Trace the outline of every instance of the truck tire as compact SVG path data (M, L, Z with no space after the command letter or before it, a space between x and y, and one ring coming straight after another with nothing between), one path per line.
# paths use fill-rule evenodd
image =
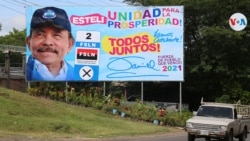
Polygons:
M206 141L210 141L212 139L210 137L206 137L205 139Z
M188 141L195 141L195 135L189 134L188 135Z
M233 131L231 129L230 131L225 138L224 141L233 141Z
M245 128L244 130L239 136L239 141L246 141L247 134L247 130Z

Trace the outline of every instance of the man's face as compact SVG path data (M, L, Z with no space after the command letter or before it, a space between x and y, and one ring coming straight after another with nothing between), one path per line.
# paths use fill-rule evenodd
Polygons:
M69 53L74 43L74 39L73 38L69 38L69 32L66 30L62 30L52 27L46 27L42 28L33 30L31 35L27 40L27 44L34 58L38 60L47 66L59 64L64 58L67 53Z

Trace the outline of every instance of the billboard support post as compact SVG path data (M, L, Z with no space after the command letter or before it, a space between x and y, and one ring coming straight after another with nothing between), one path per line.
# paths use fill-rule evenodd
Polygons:
M104 80L103 85L103 96L107 95L106 94L106 84Z
M141 103L143 103L144 96L143 92L144 92L143 88L144 90L143 85L143 81L141 81Z
M65 89L65 100L67 104L68 102L68 92L67 88L68 86L68 82L66 80Z
M179 110L181 114L182 110L182 82L180 82L179 85L179 91L180 89L179 96Z

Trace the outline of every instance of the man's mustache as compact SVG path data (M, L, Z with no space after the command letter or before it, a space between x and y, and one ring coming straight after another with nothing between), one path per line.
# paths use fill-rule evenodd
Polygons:
M37 52L49 52L56 53L57 55L58 51L56 49L49 47L41 47L37 49Z

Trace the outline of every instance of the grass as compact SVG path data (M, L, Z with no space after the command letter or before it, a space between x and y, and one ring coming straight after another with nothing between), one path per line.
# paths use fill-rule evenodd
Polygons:
M105 113L101 110L95 110L95 109L78 106L71 105L39 97L34 97L27 94L7 89L0 87L0 137L11 136L15 135L22 136L30 136L42 138L48 138L63 137L70 138L74 137L85 138L103 138L119 136L132 136L158 133L161 132L168 132L169 128L162 126L157 126L151 123L142 122L138 121L134 121L127 118L123 118Z

